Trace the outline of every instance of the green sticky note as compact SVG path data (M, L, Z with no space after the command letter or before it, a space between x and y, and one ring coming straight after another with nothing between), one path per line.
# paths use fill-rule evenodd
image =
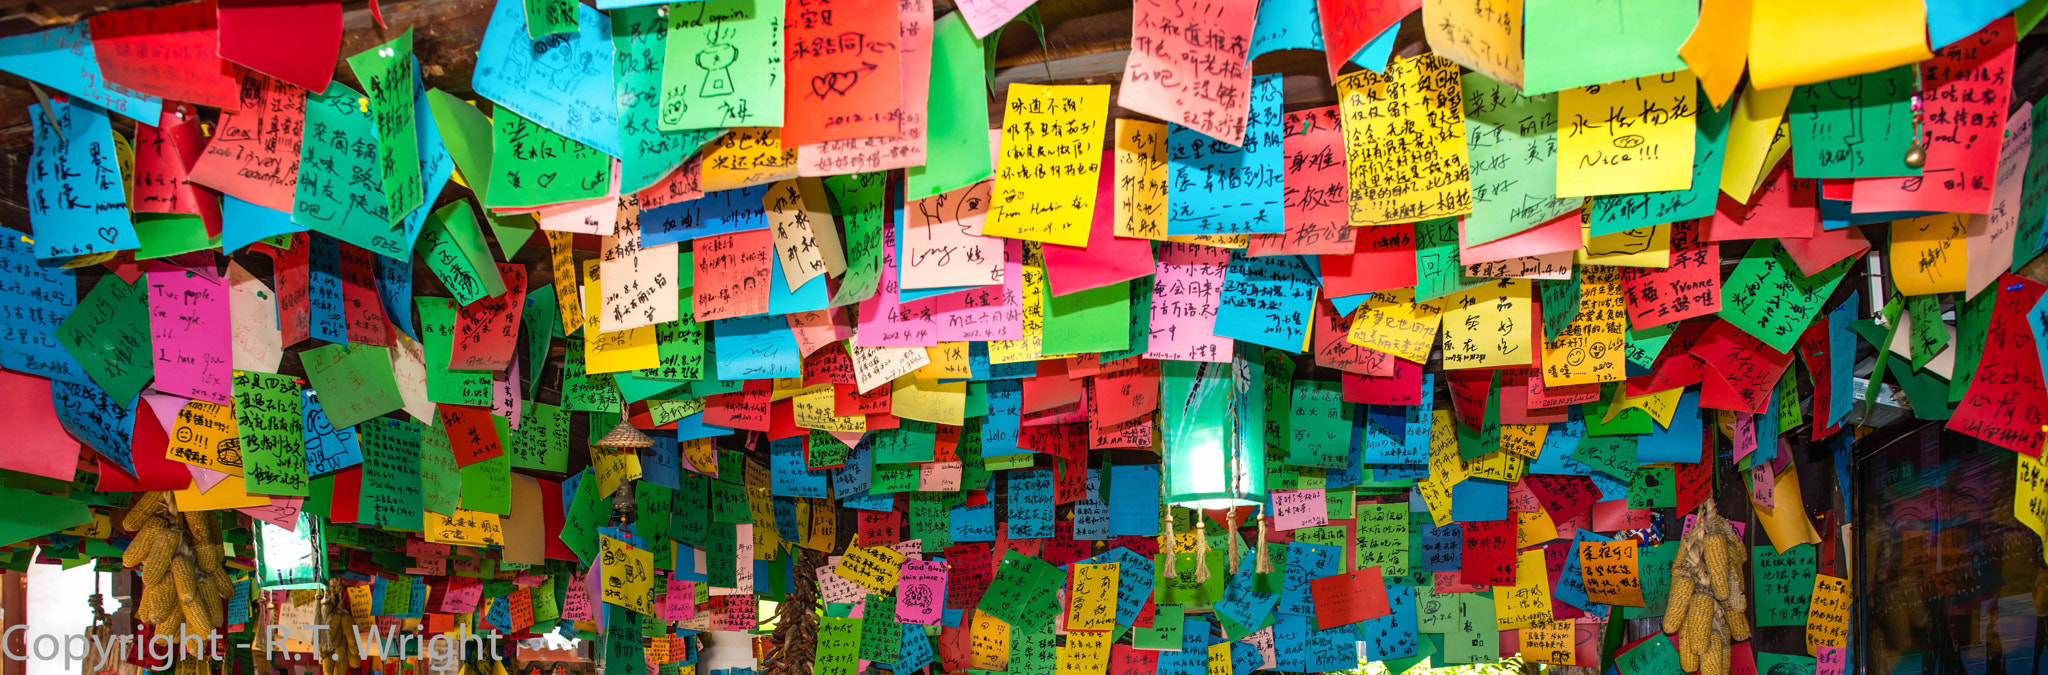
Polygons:
M409 421L379 418L357 426L363 459L357 522L387 529L417 531L423 527L420 457L421 445L421 426Z
M323 410L333 428L340 429L355 426L367 420L402 409L403 403L391 365L387 348L370 345L327 345L301 352L300 356L310 383L317 392Z
M1784 654L1765 652L1757 652L1753 655L1756 662L1755 672L1771 675L1813 675L1816 671L1817 659L1809 656Z
M602 494L598 488L594 472L586 467L577 484L577 490L573 496L564 495L570 505L565 516L564 523L559 539L586 563L591 561L598 547L596 528L607 518L610 512L610 495ZM726 552L724 559L733 559L737 552ZM713 583L717 582L715 570L722 566L713 565ZM729 530L733 528L712 528L715 535L718 530ZM733 536L728 532L727 537Z
M247 492L252 494L306 496L309 486L302 426L300 389L293 377L249 371L237 371L233 374L234 408Z
M1803 422L1802 412L1800 407L1802 400L1799 395L1795 369L1788 368L1781 376L1777 384L1773 399L1776 406L1778 430L1781 434L1789 432L1794 427Z
M421 465L423 509L446 516L452 516L457 508L462 488L462 472L454 457L451 443L444 429L437 425L423 427L421 431Z
M1652 369L1675 328L1676 324L1666 324L1657 327L1642 329L1631 328L1625 333L1626 339L1625 354L1630 365L1645 371Z
M1455 594L1459 607L1460 616L1445 633L1445 662L1450 664L1491 663L1499 661L1499 640L1493 592Z
M1680 663L1680 657L1669 637L1662 633L1656 633L1650 638L1639 643L1632 649L1616 655L1616 666L1622 675L1658 675L1685 672Z
M187 214L165 214L136 212L131 215L140 245L134 255L137 260L153 260L198 251L218 248L221 244L219 235L208 235L202 216Z
M1626 619L1661 617L1665 614L1668 601L1672 568L1680 551L1681 544L1676 541L1668 541L1654 546L1639 546L1637 550L1637 567L1645 603L1644 607L1619 607Z
M1127 348L1103 352L1099 361L1105 365L1146 353L1149 348L1150 320L1153 292L1153 285L1149 279L1140 279L1135 283L1125 283L1129 288L1129 319L1126 334ZM968 417L978 416L970 406ZM985 415L985 410L979 414Z
M1348 466L1348 456L1356 406L1343 400L1341 385L1337 382L1303 380L1294 383L1288 408L1287 465L1326 468L1344 468Z
M721 128L684 132L662 132L659 127L662 81L669 28L665 3L635 7L621 7L610 10L614 59L614 86L617 91L621 156L621 194L635 193L654 185L668 176L691 155L725 131ZM558 0L573 9L574 3L568 0Z
M1010 655L1008 675L1053 675L1056 671L1058 648L1054 627L1049 620L1043 623L1024 626L1012 625Z
M1615 414L1612 420L1606 419L1609 405L1620 405L1624 391L1618 386L1611 384L1602 386L1605 390L1601 399L1583 404L1588 436L1640 435L1654 433L1656 421L1648 411L1638 407L1625 408Z
M128 402L154 377L152 340L149 325L147 285L140 277L131 285L115 275L103 275L57 328L55 337L84 368L89 376L115 401Z
M467 305L485 297L500 295L505 292L504 284L467 200L459 200L432 212L422 230L417 249L424 252L426 265L447 288L459 305Z
M1059 609L1054 593L1064 581L1064 573L1044 560L1009 549L997 566L996 574L977 607L1016 627L1046 624Z
M665 58L661 70L659 130L665 132L747 126L772 127L783 125L785 83L782 72L784 3L767 0L710 0L703 2L674 3L669 7Z
M1524 92L1542 94L1685 69L1688 64L1677 54L1698 21L1698 5L1688 0L1634 0L1624 3L1609 3L1598 0L1529 0L1525 8Z
M868 661L893 662L900 654L904 625L896 622L896 599L894 595L881 596L870 593L867 597L864 607L864 619L861 627L860 658Z
M903 420L898 428L870 432L869 437L874 459L878 464L924 463L934 461L935 457L936 427L933 423L910 420Z
M492 156L488 207L536 207L605 197L609 191L611 176L611 158L597 150L539 125L501 106L492 119Z
M1415 302L1425 302L1489 282L1489 279L1465 276L1459 257L1458 219L1453 217L1418 222L1414 224L1417 283L1415 287Z
M1332 520L1353 520L1356 509L1356 491L1349 489L1328 489L1325 494L1327 517Z
M487 203L489 180L492 162L492 121L474 106L451 94L439 89L428 90L427 98L434 122L454 163L481 203Z
M1985 346L1989 323L2000 288L1999 284L1994 283L1959 306L1957 312L1954 376L1949 384L1948 400L1952 403L1961 401L1970 384L1974 379L1982 352ZM1836 395L1850 395L1845 392Z
M494 457L474 462L461 468L461 507L468 510L504 515L511 515L510 471L512 462L509 455L502 453ZM494 423L504 424L503 418L493 416Z
M534 41L540 41L547 36L577 32L576 2L572 0L525 0L524 7L529 36Z
M1170 554L1177 573L1176 578L1165 578L1165 563L1169 554L1163 551L1154 558L1154 600L1159 603L1212 603L1223 599L1225 586L1230 576L1216 571L1228 569L1227 551L1211 548L1206 557L1208 567L1212 572L1208 581L1197 583L1195 577L1196 562L1194 553ZM1337 541L1341 544L1342 536L1340 531Z
M1627 504L1630 509L1675 508L1677 504L1675 474L1672 468L1661 466L1640 467L1633 476L1627 492Z
M685 286L680 299L680 314L678 320L656 324L657 349L660 360L659 367L632 371L633 377L641 379L667 381L671 387L678 383L702 380L706 372L704 324L695 320L693 311L694 297ZM682 264L689 265L685 259Z
M1048 292L1040 294L1044 325L1042 351L1046 354L1075 354L1112 352L1129 346L1130 300L1127 281L1104 286L1056 296Z
M985 57L981 42L961 17L950 14L937 20L933 30L927 122L927 163L906 169L906 199L915 200L959 189L991 177L994 171L987 140L990 121L987 104Z
M1780 352L1790 352L1802 333L1822 311L1824 303L1859 258L1847 258L1811 276L1803 276L1777 239L1766 239L1753 242L1724 284L1723 307L1719 316Z
M1757 627L1806 625L1816 571L1816 548L1811 544L1800 544L1779 554L1773 546L1763 545L1754 547L1751 558L1753 583L1756 590L1755 617Z
M598 412L617 411L622 400L610 374L588 374L584 366L584 342L579 339L568 339L564 360L561 399L565 410L584 412Z
M1556 145L1558 98L1554 95L1522 96L1516 89L1476 72L1462 76L1466 136L1472 185L1472 213L1464 218L1464 237L1471 246L1507 237L1579 209L1584 197L1556 198Z
M509 454L513 468L534 469L558 473L566 472L571 421L568 412L557 406L533 401L524 401L522 407L522 424L512 435Z
M860 174L829 176L821 181L830 193L836 216L844 229L846 262L847 267L837 291L828 303L832 307L850 306L872 297L878 287L882 269L882 250L885 233L883 215L886 193L886 171ZM937 157L937 148L928 145L928 156ZM986 147L986 129L981 132L982 142Z
M670 539L669 532L674 491L664 486L647 481L641 481L634 484L635 518L635 534L642 537L657 553L664 552L668 549L667 543Z
M0 522L0 542L11 544L93 522L93 517L88 505L62 497L50 496L27 490L0 487L0 509L4 509L10 515Z
M1582 440L1578 447L1572 454L1572 458L1600 472L1621 480L1631 480L1637 468L1636 453L1638 437L1633 435L1619 436L1590 436Z
M320 167L319 171L302 171L296 186L291 221L340 240L393 258L403 253L402 232L393 226L383 189L377 153L358 150L376 147L375 123L362 94L335 80L324 93L307 95L300 167Z
M1354 569L1361 570L1378 567L1385 578L1405 577L1409 574L1410 548L1409 515L1407 503L1363 504L1356 506L1354 545Z
M1575 276L1564 280L1537 280L1535 284L1541 300L1540 305L1546 342L1555 340L1579 315L1581 295L1581 280Z
M1924 295L1906 296L1906 309L1911 318L1908 341L1912 367L1916 370L1923 368L1930 361L1948 347L1950 340L1938 295Z
M424 199L424 189L419 166L419 152L415 113L416 91L412 29L408 29L398 37L347 58L351 70L368 91L369 105L376 133L377 160L381 169L382 189L387 205L387 220L397 221L420 206Z
M1160 650L1178 650L1181 645L1185 619L1185 605L1156 605L1151 627L1136 627L1132 643L1137 649Z
M1916 66L1908 65L1798 87L1788 101L1785 117L1792 143L1790 151L1794 176L1802 178L1827 179L1910 176L1921 174L1920 169L1906 165L1904 158L1917 133L1911 98L1916 91Z
M457 308L449 298L419 297L415 301L418 309L428 397L431 402L456 405L487 406L491 404L491 373L482 371L451 371L448 367L451 359ZM324 393L321 401L326 404ZM337 421L335 426L343 426Z

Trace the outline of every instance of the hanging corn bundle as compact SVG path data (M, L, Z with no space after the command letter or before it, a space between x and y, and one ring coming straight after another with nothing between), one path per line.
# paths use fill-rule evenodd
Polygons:
M233 585L223 567L224 548L219 526L211 512L178 513L167 492L144 492L121 520L121 527L132 533L131 542L123 555L123 566L140 569L143 589L136 616L159 632L180 635L208 635L224 624L225 605L233 592Z
M1699 520L1683 537L1677 562L1673 566L1668 603L1662 630L1677 636L1682 667L1687 671L1707 675L1729 675L1731 668L1731 642L1749 639L1750 635L1742 568L1747 552L1725 517L1719 515L1713 501L1708 499L1702 506Z

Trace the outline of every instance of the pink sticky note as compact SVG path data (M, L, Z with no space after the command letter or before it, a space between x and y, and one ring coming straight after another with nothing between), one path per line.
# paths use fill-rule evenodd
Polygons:
M967 187L912 201L904 207L905 221L900 232L902 236L899 289L926 289L983 286L1002 283L1004 273L1002 253L1005 239L974 234L986 218L993 181L981 181Z
M670 578L667 583L664 611L664 621L686 621L695 619L694 592L694 582Z
M304 498L272 496L268 506L242 508L237 510L267 523L291 531L296 531L296 526Z
M193 465L185 465L193 480L194 484L202 494L208 492L219 483L231 475L227 473Z
M611 178L608 196L600 198L555 205L537 210L534 214L536 221L541 230L610 236L615 234L620 204L621 174L615 166Z
M957 3L962 16L977 38L984 38L1009 22L1026 9L1034 4L1037 0L967 0Z
M1572 211L1528 230L1498 240L1476 245L1468 244L1465 235L1466 229L1461 218L1459 229L1461 251L1459 258L1460 263L1468 265L1565 252L1575 251L1584 245L1580 211Z
M1846 663L1845 651L1842 647L1828 646L1819 646L1816 662L1816 675L1843 675Z
M852 327L845 319L845 313L837 308L785 314L785 318L791 332L798 344L800 354L806 357L828 344L840 341L852 336Z
M1755 464L1751 471L1752 481L1751 492L1753 500L1759 505L1766 508L1775 508L1775 471L1769 462Z
M66 432L57 417L52 400L52 385L50 380L9 371L0 372L0 419L9 432L9 450L0 451L0 468L68 481L75 476L81 444Z
M1748 412L1736 412L1731 431L1731 440L1733 444L1732 458L1738 462L1756 450L1757 445L1756 426L1756 414Z
M1212 334L1230 253L1228 249L1183 243L1166 243L1161 245L1159 257L1155 264L1154 291L1151 320L1152 336L1145 357L1154 359L1217 362L1229 361L1233 341Z
M1024 338L1022 319L1023 271L1024 248L1021 240L1005 239L1004 283L999 286L987 286L933 298L915 304L932 307L936 335L938 341L974 341L1019 340Z
M898 623L929 625L937 624L944 611L948 578L947 562L939 561L907 560L902 566L899 578L897 612Z
M897 243L896 227L883 227L882 276L875 295L859 303L857 327L853 345L865 347L932 347L939 343L929 309L905 307L899 300L899 262L896 255Z
M150 324L154 349L155 388L159 391L226 405L232 401L232 324L228 286L210 267L186 269L153 262L148 270Z
M1242 94L1250 90L1252 73L1245 59L1256 21L1256 2L1227 2L1207 4L1197 9L1172 0L1135 0L1132 27L1132 48L1126 62L1118 103L1122 107L1173 122L1232 146L1243 145L1250 111Z
M1326 525L1330 522L1327 516L1327 503L1323 489L1306 489L1308 490L1274 491L1271 496L1275 528L1279 530L1291 530L1303 527L1317 527Z
M467 613L475 611L481 599L483 589L481 584L472 579L456 577L443 592L439 611L450 613ZM570 585L568 603L572 608L576 606L580 595L578 585ZM570 616L574 609L564 611L564 618L579 619L580 617ZM582 596L584 611L588 613L588 597Z

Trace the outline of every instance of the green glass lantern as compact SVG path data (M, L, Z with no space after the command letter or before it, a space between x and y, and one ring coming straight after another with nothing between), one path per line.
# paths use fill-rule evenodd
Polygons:
M1179 361L1162 361L1161 385L1162 435L1165 499L1168 504L1204 509L1215 509L1262 504L1266 498L1263 401L1255 385L1263 380L1263 369L1256 355L1240 353L1228 364Z

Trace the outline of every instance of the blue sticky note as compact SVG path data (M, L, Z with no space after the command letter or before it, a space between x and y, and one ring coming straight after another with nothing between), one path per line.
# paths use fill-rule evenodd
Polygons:
M26 200L38 258L57 258L140 248L140 242L130 218L111 128L105 110L84 101L51 102L55 125L39 104L26 107L33 126L33 145L27 170Z
M1103 541L1111 538L1110 511L1107 501L1107 496L1101 493L1102 470L1089 468L1087 483L1088 496L1076 502L1073 508L1073 538L1078 541Z
M1856 319L1855 308L1861 305L1859 292L1852 292L1847 300L1840 306L1829 312L1827 319L1827 336L1829 347L1831 394L1828 414L1829 426L1839 426L1845 422L1852 403L1853 368L1856 357L1855 341L1848 325Z
M1109 531L1112 536L1155 536L1159 534L1160 475L1158 465L1115 465L1111 467L1109 503L1110 513Z
M1263 657L1256 646L1243 642L1230 643L1231 675L1249 675L1263 664Z
M1308 667L1313 672L1338 672L1358 669L1357 633L1355 627L1347 625L1318 630L1312 636Z
M38 260L24 236L11 232L0 238L0 273L8 282L0 287L0 316L6 316L14 330L0 331L0 367L47 378L80 384L93 383L90 375L65 346L55 338L55 332L77 306L77 281L72 271L63 269L53 261Z
M568 516L576 500L577 493L585 479L593 474L591 467L587 467L584 471L568 476L561 483L562 506L565 518Z
M2010 14L2024 4L2025 0L1925 0L1930 48L1941 49L1982 29L1994 20Z
M745 380L800 377L802 372L802 355L784 316L765 314L756 316L720 320L713 322L713 334L717 347L716 367L721 378L732 380Z
M1698 403L1699 395L1698 391L1689 391L1680 396L1670 427L1656 430L1641 437L1638 442L1636 456L1639 463L1671 462L1678 463L1697 463L1701 458L1703 429ZM1776 426L1774 419L1762 426Z
M1206 675L1208 663L1207 641L1211 626L1208 621L1195 618L1184 618L1182 626L1182 642L1180 651L1162 651L1158 653L1156 675Z
M310 237L310 248L308 260L308 304L310 312L310 333L313 338L336 344L348 344L346 317L343 313L344 293L341 275L339 242L333 238L317 234Z
M1225 587L1223 600L1214 603L1213 608L1220 614L1240 625L1249 627L1261 625L1279 600L1278 594L1259 592L1256 588L1256 565L1240 565L1238 572L1232 575Z
M36 33L12 36L0 40L0 69L90 102L144 124L155 125L160 121L162 99L111 84L102 74L90 36L88 22L78 21Z
M1529 473L1560 475L1586 475L1593 472L1593 468L1571 457L1588 432L1580 406L1571 406L1568 419L1565 423L1552 425L1549 429L1538 457L1529 467Z
M1350 62L1377 73L1384 73L1393 49L1395 41L1401 27L1401 22L1397 20L1360 48L1358 52L1349 58Z
M1029 454L1029 451L1016 445L1021 433L1022 399L1022 382L1015 380L990 380L987 387L988 413L981 423L983 458Z
M512 604L509 596L494 598L485 618L491 625L496 627L500 630L508 632L516 630L511 624L510 604Z
M934 653L929 636L921 629L914 626L907 626L901 632L901 643L898 660L893 672L910 673L917 672L934 661Z
M655 445L638 450L643 473L642 480L674 490L680 489L680 459L677 439L664 436L652 436Z
M786 541L799 541L803 539L801 531L803 525L798 519L795 500L788 497L776 496L771 498L771 503L774 520L774 524L777 534ZM757 577L762 569L761 565L764 561L755 561Z
M869 494L865 492L860 492L841 498L841 505L845 507L859 510L885 512L895 510L895 494Z
M1146 601L1152 596L1154 580L1154 565L1152 560L1123 547L1119 547L1082 561L1089 564L1119 563L1118 603L1116 623L1125 626L1133 626Z
M770 441L771 494L778 496L828 499L828 469L812 470L807 467L804 455L804 439L800 435ZM802 537L793 537L789 539L800 541Z
M1630 481L1624 478L1612 477L1601 471L1594 471L1589 475L1602 495L1600 501L1612 501L1626 498Z
M662 132L658 126L661 81L668 28L665 11L652 8L642 10L610 13L614 24L614 46L618 50L615 73L621 152L621 194L637 193L664 179L706 143L723 133L723 128L683 132ZM598 9L665 4L660 0L598 0Z
M1426 522L1419 530L1419 548L1423 551L1422 569L1431 572L1460 571L1462 561L1462 526L1455 522L1439 527L1429 527Z
M1767 409L1770 413L1756 416L1754 427L1756 432L1757 446L1752 456L1750 466L1754 466L1756 462L1768 462L1774 460L1778 453L1780 432L1775 415L1778 395L1774 387ZM2036 330L2037 340L2040 333Z
M992 542L996 540L995 503L991 501L976 505L961 504L950 509L949 518L949 530L951 539L955 542Z
M394 257L401 261L410 261L414 246L431 211L455 170L454 163L434 118L419 69L418 58L413 59L415 91L416 137L424 198L420 205L401 219L400 255ZM406 320L399 323L411 335L409 315ZM396 307L411 308L410 299ZM506 251L504 256L509 259L514 251Z
M1302 353L1313 312L1319 279L1297 255L1245 257L1243 250L1234 250L1228 265L1213 331L1215 335L1295 353Z
M221 222L221 251L230 253L237 251L260 239L279 235L306 231L305 227L292 222L290 213L272 209L245 201L231 195L223 195Z
M1507 484L1473 478L1453 485L1453 519L1462 522L1504 520L1508 518L1507 503L1509 488Z
M1277 74L1255 75L1250 91L1250 105L1243 146L1228 145L1192 128L1169 123L1168 235L1264 233L1284 233L1283 205L1285 190L1282 174L1283 154L1282 150L1283 120L1281 77Z
M1571 545L1554 592L1557 600L1602 617L1607 616L1608 605L1591 602L1585 588L1579 551L1582 545L1587 542L1603 542L1614 541L1610 538L1580 527Z
M832 470L832 486L834 491L842 496L865 493L871 485L873 468L871 449L868 441L865 437L853 446L843 466Z
M250 606L249 602L252 580L245 577L233 582L234 589L227 612L227 625L233 625L245 623L250 619Z
M1313 672L1309 665L1314 648L1315 620L1312 615L1283 614L1278 616L1273 631L1277 670L1284 672Z
M1314 616L1315 605L1310 588L1312 580L1344 572L1343 547L1291 542L1287 546L1288 551L1282 591L1274 612L1284 615Z
M102 458L113 463L131 476L135 475L132 457L132 432L135 422L134 400L117 401L95 384L81 384L52 380L52 402L60 422L69 434L93 448Z
M479 94L548 129L614 157L621 155L614 81L614 50L609 17L589 6L577 4L577 32L550 36L537 41L529 37L524 4L521 0L499 0L479 48L471 87Z
M1319 9L1315 0L1267 0L1259 4L1249 58L1254 59L1273 51L1292 49L1325 50L1319 19Z
M1408 419L1412 410L1428 406L1367 405L1364 420L1364 445L1362 449L1362 460L1367 463L1378 464L1410 464L1427 462L1427 437L1422 435L1420 447L1409 441L1417 436L1408 434ZM1428 401L1429 397L1423 397L1424 402Z
M1341 316L1350 316L1365 301L1371 298L1373 294L1365 293L1327 299Z
M411 308L413 304L412 291L411 262L380 255L374 257L376 270L380 303L388 320L403 333L415 341L419 341L419 335L413 324Z
M731 435L734 431L729 428L707 424L703 422L703 413L698 413L678 419L676 423L676 437L678 441L685 441Z
M769 225L763 200L769 184L739 189L711 192L698 199L666 206L642 212L642 247L653 247L715 235L767 229Z
M770 255L772 278L768 284L769 295L768 312L772 315L786 315L827 309L829 302L826 275L817 275L793 291L789 291L780 255Z
M1356 625L1356 630L1363 639L1366 658L1378 661L1389 660L1414 656L1419 646L1417 618L1415 608L1415 589L1411 586L1394 584L1386 586L1386 594L1390 612L1386 615L1367 620Z
M1049 469L1007 471L1008 487L1008 500L1007 504L1009 536L1016 539L1051 538L1054 534L1054 503L1053 486L1056 472Z

